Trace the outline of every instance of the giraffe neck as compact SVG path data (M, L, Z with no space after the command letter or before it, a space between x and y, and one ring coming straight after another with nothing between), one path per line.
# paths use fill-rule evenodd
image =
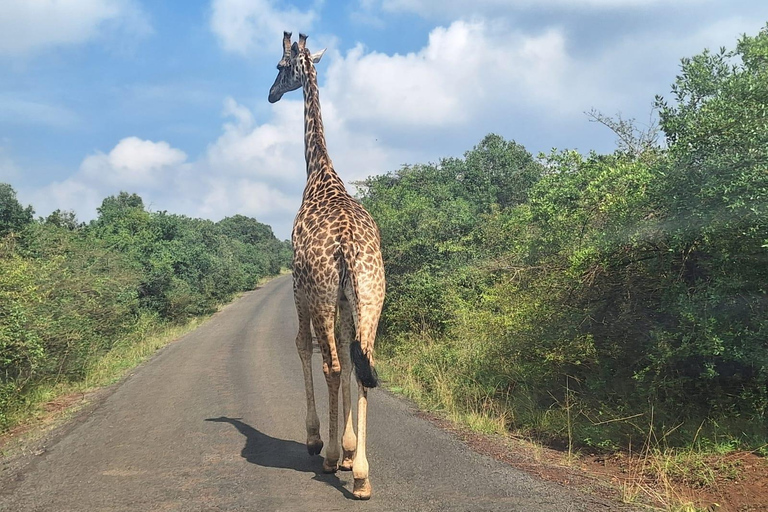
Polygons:
M327 151L320 108L318 88L316 78L316 72L309 53L305 52L301 64L303 68L304 115L305 121L305 153L307 176L307 181L302 199L326 197L330 193L337 193L346 194L346 189L342 181L335 171Z
M327 151L319 99L319 94L316 77L316 71L307 51L302 60L303 74L304 115L305 131L305 154L307 177L319 171L329 170L333 172L332 164Z

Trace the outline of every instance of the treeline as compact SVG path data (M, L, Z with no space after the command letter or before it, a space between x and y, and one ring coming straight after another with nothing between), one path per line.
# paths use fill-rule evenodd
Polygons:
M159 325L182 322L193 316L209 313L240 291L252 289L261 277L276 274L290 262L290 243L277 240L270 227L251 218L238 215L216 222L160 212L148 212L140 196L123 192L103 200L96 219L87 224L78 222L73 212L56 211L47 217L35 220L32 206L21 206L11 185L0 183L0 431L10 425L15 411L25 407L29 395L40 385L81 380L106 352L117 345L135 342Z
M558 150L535 159L520 145L490 134L462 158L443 159L438 164L416 165L362 182L363 202L376 218L382 232L389 288L377 347L388 364L424 400L446 410L499 417L508 426L544 439L594 447L613 448L653 438L668 445L702 443L764 447L768 438L768 250L768 30L753 37L744 36L734 51L705 52L683 62L670 99L655 98L665 145L657 144L654 130L641 130L626 120L591 115L614 130L620 139L617 151L607 155Z

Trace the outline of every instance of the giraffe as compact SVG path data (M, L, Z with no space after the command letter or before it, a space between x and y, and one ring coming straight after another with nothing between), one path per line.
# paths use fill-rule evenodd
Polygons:
M323 471L332 473L339 469L352 471L354 479L353 495L359 499L369 499L371 495L366 447L367 429L367 392L378 384L373 355L375 337L385 293L385 280L378 227L363 206L348 194L343 182L335 171L327 150L321 114L315 65L326 50L311 54L306 47L307 35L300 34L298 42L291 43L291 33L284 32L282 57L277 66L278 75L269 93L268 102L275 103L287 92L303 87L304 105L304 136L307 179L301 204L293 225L292 240L294 250L293 269L293 289L299 324L296 343L302 365L306 395L307 448L310 455L318 455L323 446L315 403L311 363L313 326L322 354L322 367L329 393L329 431ZM354 366L358 384L357 433L353 429L350 390L351 373ZM338 397L341 385L344 427L340 451L338 436ZM335 333L337 311L340 319L338 345Z

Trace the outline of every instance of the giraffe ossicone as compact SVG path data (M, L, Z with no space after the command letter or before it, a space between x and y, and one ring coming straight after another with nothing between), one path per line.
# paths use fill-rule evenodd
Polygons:
M294 252L293 267L294 296L299 322L296 344L302 364L307 404L306 426L308 451L312 455L318 454L323 446L315 403L311 363L313 326L322 353L323 369L329 392L329 434L323 467L328 473L339 469L352 470L354 479L353 495L360 499L370 499L371 489L366 451L367 429L367 391L378 384L373 358L375 337L385 293L385 280L379 230L371 215L347 192L343 182L335 171L327 150L320 107L315 63L319 62L326 50L311 54L306 45L307 35L300 34L298 42L291 42L291 32L285 32L283 38L283 55L277 66L278 74L267 96L270 103L278 102L285 93L302 88L304 99L304 136L307 179L301 205L295 219L292 234ZM350 380L353 367L358 381L357 434L352 425ZM338 435L338 404L339 386L342 392L344 427L340 450ZM337 340L335 326L339 317L339 335Z

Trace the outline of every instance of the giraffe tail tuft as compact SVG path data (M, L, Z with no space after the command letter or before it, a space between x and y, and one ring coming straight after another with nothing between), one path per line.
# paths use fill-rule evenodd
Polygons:
M350 350L356 376L365 387L370 388L374 388L378 386L378 376L374 367L372 367L369 359L363 352L360 341L357 340L351 343Z

